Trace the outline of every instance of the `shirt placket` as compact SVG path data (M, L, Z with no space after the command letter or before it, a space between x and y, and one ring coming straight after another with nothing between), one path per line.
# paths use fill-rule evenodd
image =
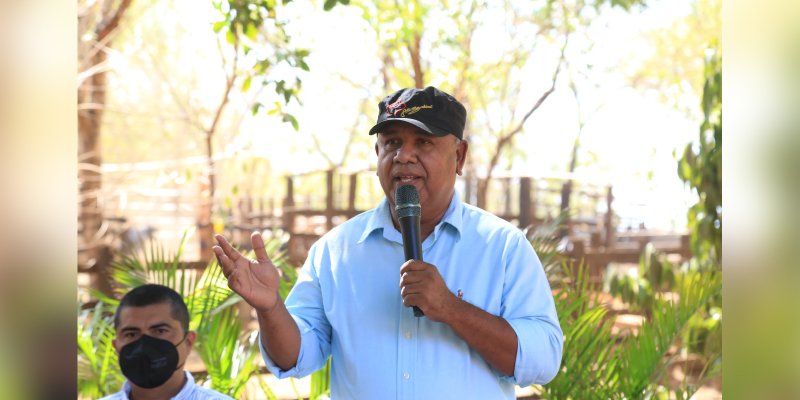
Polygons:
M418 337L419 321L421 317L414 317L412 308L401 305L402 308L398 336L398 379L398 399L414 399L414 386L416 378L416 363L418 347Z

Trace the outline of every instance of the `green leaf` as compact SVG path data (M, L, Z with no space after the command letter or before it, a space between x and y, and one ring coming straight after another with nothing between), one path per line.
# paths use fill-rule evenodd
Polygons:
M297 131L299 130L299 124L297 120L293 115L284 112L282 120L284 122L290 122L294 130Z
M213 30L215 33L219 33L227 24L229 22L225 21L218 21L213 24Z
M244 92L248 91L251 85L252 79L252 75L248 75L244 80L242 84L242 92Z
M259 102L254 103L251 108L251 113L253 116L257 115L260 110L263 106L264 105Z
M248 38L253 41L257 41L257 38L258 30L255 24L249 23L246 28L245 33Z
M323 8L325 11L329 11L336 5L337 1L338 0L325 0L323 7Z
M298 59L298 65L301 69L306 71L310 71L310 69L306 62L304 60L300 59L299 61Z
M275 106L266 113L269 115L275 115L283 110L279 102L275 102L274 105Z

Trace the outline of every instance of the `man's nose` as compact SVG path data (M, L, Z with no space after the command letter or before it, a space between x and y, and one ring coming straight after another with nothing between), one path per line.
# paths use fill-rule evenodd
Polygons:
M415 163L417 160L417 151L416 146L412 143L405 143L397 149L395 154L394 161L398 163Z

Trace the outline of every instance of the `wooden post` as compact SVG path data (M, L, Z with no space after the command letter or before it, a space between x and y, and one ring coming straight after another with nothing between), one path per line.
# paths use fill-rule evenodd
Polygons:
M692 257L691 246L691 234L684 234L680 236L680 252L681 256L684 261L689 259Z
M333 228L334 196L334 185L333 183L334 173L333 169L329 169L331 170L326 171L326 208L325 212L326 220L326 230L329 231Z
M505 195L501 201L505 202L503 203L504 214L510 216L513 214L512 211L511 180L513 178L505 178L502 180L503 184L503 191Z
M604 241L606 249L612 249L614 245L615 239L615 228L613 225L613 210L612 206L613 202L613 194L612 187L610 184L607 188L607 194L606 198L607 204L607 211L605 217L605 241Z
M295 205L293 193L293 176L287 176L286 179L287 188L286 191L286 196L283 202L283 227L290 235L294 233L294 207Z
M531 177L520 177L519 196L519 227L523 229L531 225L532 221L531 214Z
M351 174L349 178L348 199L348 211L355 211L355 205L357 185L357 179L358 175L355 173Z

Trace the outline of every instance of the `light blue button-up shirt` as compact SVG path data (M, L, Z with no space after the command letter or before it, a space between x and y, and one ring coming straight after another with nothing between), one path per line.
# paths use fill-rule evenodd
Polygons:
M548 382L555 376L561 361L563 338L550 288L539 259L521 231L507 222L478 208L462 203L456 193L442 220L422 243L424 260L436 266L451 292L462 294L462 299L509 322L518 339L514 376L505 376L494 369L447 325L414 316L412 308L403 306L399 286L399 268L405 262L401 233L393 226L388 202L385 198L377 208L361 214L330 231L312 246L294 287L286 300L286 306L300 329L301 344L296 367L283 371L261 350L267 366L278 378L305 376L320 368L332 355L331 394L332 399L427 399L431 398L486 399L515 398L514 386Z

